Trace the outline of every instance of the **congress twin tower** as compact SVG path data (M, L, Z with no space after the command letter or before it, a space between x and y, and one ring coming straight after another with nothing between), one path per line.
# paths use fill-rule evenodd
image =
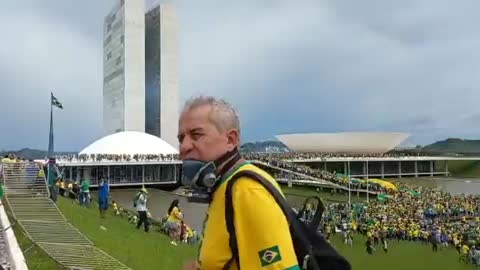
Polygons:
M178 127L179 108L178 80L178 25L174 6L165 4L155 6L146 12L144 0L119 0L105 19L104 23L103 64L104 79L103 84L103 119L105 134L111 134L124 131L136 131L145 132L159 137L173 146L179 145L176 138Z

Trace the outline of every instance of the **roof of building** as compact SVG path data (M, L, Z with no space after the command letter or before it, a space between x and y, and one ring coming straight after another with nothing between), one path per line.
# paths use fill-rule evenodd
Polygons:
M104 137L94 142L81 151L79 154L127 154L131 155L140 154L156 154L154 155L163 154L178 154L178 150L160 138L146 133L134 131L126 131L124 132L115 133Z
M297 152L313 152L336 153L384 153L393 149L404 141L410 136L408 133L390 132L342 132L338 133L318 133L288 134L278 135L275 137L284 144L291 150Z

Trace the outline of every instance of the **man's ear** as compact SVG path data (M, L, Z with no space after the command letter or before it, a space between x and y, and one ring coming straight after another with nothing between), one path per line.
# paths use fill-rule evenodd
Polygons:
M229 148L229 151L231 151L238 147L240 143L240 132L236 129L231 129L226 132L228 148Z

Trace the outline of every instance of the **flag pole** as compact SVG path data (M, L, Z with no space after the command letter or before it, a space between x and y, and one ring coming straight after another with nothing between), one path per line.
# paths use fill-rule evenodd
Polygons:
M53 107L52 103L53 97L53 93L51 93L50 108L50 126L49 139L48 152L48 156L51 158L54 152L54 143L53 124Z

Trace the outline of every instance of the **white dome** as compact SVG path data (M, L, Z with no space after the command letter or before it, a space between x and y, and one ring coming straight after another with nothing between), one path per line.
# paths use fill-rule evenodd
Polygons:
M131 155L140 154L178 154L178 150L160 138L146 133L134 131L125 131L106 136L94 142L80 152L79 154L127 154Z

